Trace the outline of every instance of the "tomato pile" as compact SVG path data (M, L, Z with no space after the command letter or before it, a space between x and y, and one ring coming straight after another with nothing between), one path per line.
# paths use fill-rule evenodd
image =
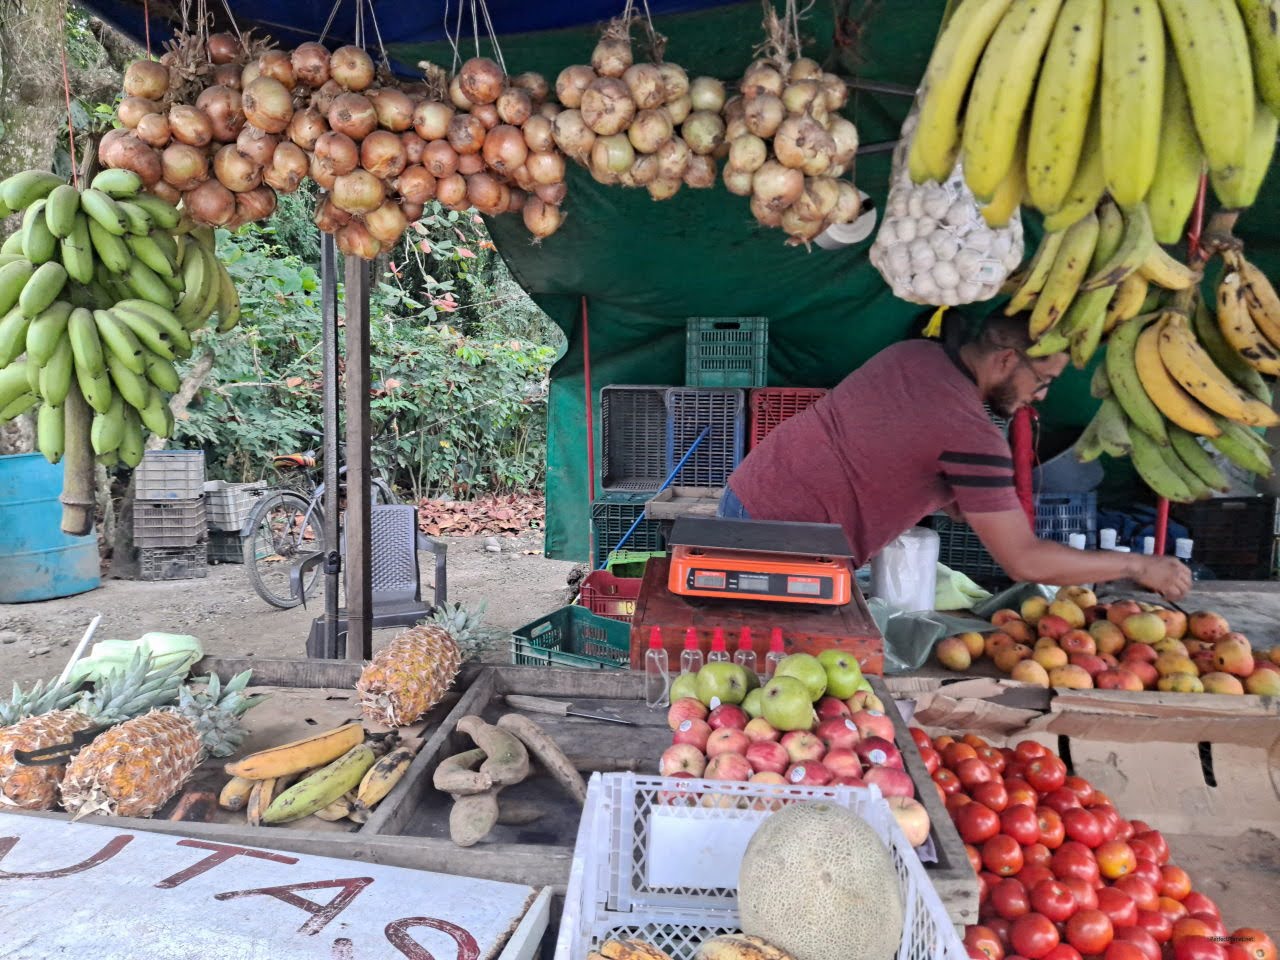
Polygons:
M1106 795L1081 777L1069 775L1066 763L1041 744L1026 739L1012 748L995 748L976 735L930 737L921 728L912 727L913 738L960 835L980 884L979 924L966 927L964 942L971 959L989 960L1276 960L1276 944L1261 930L1246 928L1228 931L1213 900L1194 889L1187 872L1170 861L1170 851L1161 833L1140 820L1124 820Z

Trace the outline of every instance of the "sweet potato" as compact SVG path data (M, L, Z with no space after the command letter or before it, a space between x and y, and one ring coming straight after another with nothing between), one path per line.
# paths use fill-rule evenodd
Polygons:
M497 795L502 787L493 787L485 792L457 798L452 807L449 818L450 837L455 844L462 847L472 846L487 836L498 820L499 810Z
M484 722L481 718L474 716L465 716L457 723L457 729L471 737L488 757L480 767L480 773L488 775L494 786L504 786L522 782L530 772L528 752L519 738L511 733Z
M488 774L475 770L485 759L487 754L481 749L473 749L445 759L438 765L433 775L433 784L437 790L459 796L473 795L485 792L493 786L493 782Z
M588 786L552 738L536 723L524 715L512 713L505 715L498 720L498 727L517 737L562 786L581 804L585 803Z

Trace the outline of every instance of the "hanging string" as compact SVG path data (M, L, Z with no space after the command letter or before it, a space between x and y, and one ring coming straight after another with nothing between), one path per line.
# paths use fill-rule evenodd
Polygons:
M460 54L459 47L462 42L462 36L461 31L462 27L463 7L463 1L459 0L458 13L456 23L456 27L454 49L454 55L453 72L456 73L460 62Z
M69 79L65 43L59 45L61 50L62 72L66 108L69 143L69 150L71 165L72 181L77 190L79 189L79 180L74 131L74 124L72 118Z
M476 8L476 0L471 0L471 12L473 27L473 37L475 48L475 56L480 58L479 23Z
M344 0L335 0L328 17L317 41L323 44L328 33L332 26L337 13Z
M149 7L148 0L143 0L144 29L145 43L148 60L152 57L151 43L149 25Z
M243 41L243 39L234 14L231 9L227 0L222 0L222 5L226 13L232 28L238 40Z
M383 67L390 71L390 62L381 34L379 24L374 7L374 0L368 0L369 8L369 13L373 26L378 45L380 56L380 61Z
M480 6L484 17L486 28L489 34L491 42L493 46L495 57L504 75L508 74L505 62L491 18L490 13L487 8L486 0L480 0Z

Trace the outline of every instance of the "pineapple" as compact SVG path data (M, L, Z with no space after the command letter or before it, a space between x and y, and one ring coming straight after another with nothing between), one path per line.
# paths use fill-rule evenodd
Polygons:
M439 608L430 619L398 635L365 666L356 685L362 711L366 719L389 727L402 727L413 723L439 702L453 682L459 670L478 618L456 605Z
M223 757L232 754L246 734L239 720L243 713L262 700L262 696L245 697L242 693L252 673L247 670L229 681L224 692L216 675L205 678L206 687L198 692L183 686L177 707L156 709L110 729L79 752L67 767L61 786L63 807L77 818L94 813L142 817L150 816L174 796L206 756Z
M19 764L14 755L15 751L28 751L66 743L78 732L97 725L115 723L138 715L175 698L186 670L185 665L149 669L149 660L140 651L125 670L112 672L97 684L93 693L71 693L55 684L41 693L38 685L24 696L16 692L2 716L22 717L0 729L0 807L11 806L33 810L48 810L55 805L58 785L66 766L28 766Z

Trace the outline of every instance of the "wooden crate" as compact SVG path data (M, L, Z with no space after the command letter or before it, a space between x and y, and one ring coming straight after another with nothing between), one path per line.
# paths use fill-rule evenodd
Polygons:
M663 521L671 521L686 516L712 518L716 516L719 502L725 487L673 487L658 492L645 504L645 514L648 518Z

